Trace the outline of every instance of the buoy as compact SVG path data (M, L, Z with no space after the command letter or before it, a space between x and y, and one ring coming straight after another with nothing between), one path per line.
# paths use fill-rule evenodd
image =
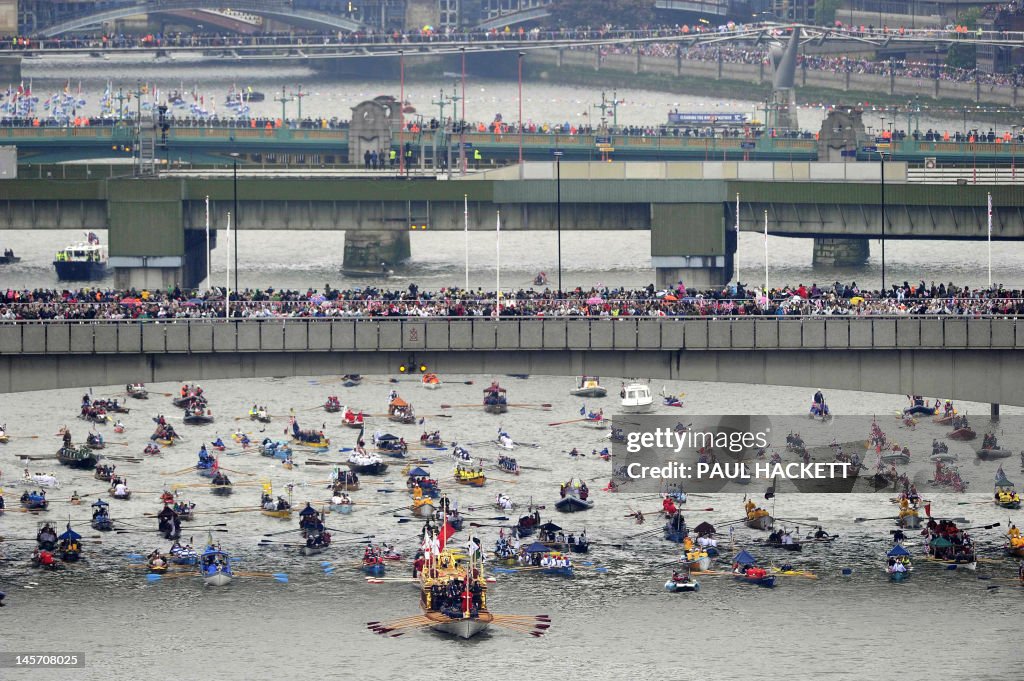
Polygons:
M842 575L844 576L848 576L852 575L853 570L850 568L842 568Z

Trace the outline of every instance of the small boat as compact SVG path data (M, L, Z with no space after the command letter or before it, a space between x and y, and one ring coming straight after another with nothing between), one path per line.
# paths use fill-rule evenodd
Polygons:
M975 439L977 436L976 432L968 426L965 426L952 431L946 436L950 439L960 441L967 441Z
M435 390L440 388L443 385L437 375L433 373L426 373L421 380L421 385L428 390Z
M194 408L198 409L205 408L207 404L206 399L201 396L192 394L173 398L172 401L173 406L184 409L190 409Z
M673 577L666 581L664 586L665 590L671 593L680 593L695 592L700 590L700 586L699 582L689 577Z
M568 513L579 512L589 510L594 507L594 502L588 498L589 494L589 490L586 486L586 484L581 482L577 488L573 483L571 479L568 483L564 483L561 487L562 498L555 503L555 508L560 512Z
M773 539L771 536L765 541L765 545L774 548L792 552L802 552L802 543L795 541L787 543L778 538Z
M97 463L97 457L90 448L86 447L75 448L67 447L62 447L57 453L57 459L63 465L79 469L91 469L95 467Z
M106 444L102 436L97 433L91 433L87 435L85 446L93 450L101 450L106 448Z
M997 446L995 447L984 448L976 450L977 457L982 460L995 460L1009 457L1013 454L1011 450Z
M586 376L581 376L576 378L577 387L569 391L571 396L594 398L606 397L607 393L607 389L600 385L600 381L598 377Z
M473 469L465 468L460 464L456 466L454 474L456 483L477 487L481 487L485 485L486 481L486 477L481 468Z
M272 510L266 509L261 509L261 515L274 518L283 519L290 519L293 513L293 509L289 508L287 509L276 509Z
M709 570L711 566L711 558L706 551L698 549L694 549L686 552L686 560L690 570L696 572L703 572Z
M93 281L102 280L107 274L107 257L105 251L94 234L90 233L88 242L80 242L70 245L57 253L53 263L59 281Z
M117 487L111 487L108 491L109 496L115 499L129 501L132 495L131 491L126 488L122 489L118 489Z
M468 639L486 630L494 620L494 616L488 611L487 582L481 565L476 565L471 557L468 567L461 560L457 560L452 549L446 547L440 555L434 558L431 565L420 573L420 606L424 616L433 623L431 629L463 639ZM462 593L450 591L452 581L463 586ZM440 599L434 599L440 593Z
M910 463L911 458L909 453L906 449L898 451L892 451L881 454L880 458L883 463L887 465L891 464L900 465L905 465Z
M357 412L347 407L346 406L342 418L342 425L349 428L359 429L364 427L364 418L361 410Z
M265 408L260 408L258 409L250 409L249 414L250 420L262 423L271 423L272 419L268 412Z
M330 445L330 440L326 437L322 431L316 431L312 430L304 431L300 429L297 420L292 420L292 444L294 444L315 449L327 449Z
M127 395L132 398L137 399L148 399L148 392L144 384L137 383L135 384L131 384L127 386Z
M1021 500L1019 495L1012 484L1004 478L1003 482L995 484L994 502L999 507L1011 510L1021 509Z
M490 386L484 389L484 401L483 399L484 412L492 414L502 414L508 411L507 393L506 389L501 387L497 382L492 382Z
M92 528L98 531L105 532L114 530L114 524L108 513L109 504L102 500L98 500L91 505L95 509L90 523Z
M342 410L342 406L339 399L335 396L329 396L327 400L324 404L324 410L328 413L336 413Z
M286 443L282 441L273 441L267 438L258 447L259 453L263 456L271 457L283 461L289 459L293 454L292 448Z
M413 499L410 509L414 517L429 518L434 516L434 501L429 497L423 497L418 499Z
M108 482L112 480L116 466L110 465L97 464L94 473L94 478L101 481Z
M922 404L915 404L914 406L903 409L903 415L908 416L934 416L936 413L936 408L927 406Z
M908 578L913 568L911 561L910 553L902 546L896 545L886 554L887 560L884 570L890 581L895 582L901 582Z
M233 487L230 481L224 482L218 482L216 478L210 483L211 494L212 493L219 496L227 496L233 493Z
M897 520L897 524L904 529L918 529L921 524L921 519L918 511L914 508L906 508L900 510Z
M161 554L158 554L151 557L147 560L147 567L149 572L155 574L162 574L167 572L169 568L169 563L166 557Z
M745 523L748 528L764 531L768 531L772 529L774 525L774 518L765 510L760 508L756 508L747 512Z
M345 387L355 387L361 384L362 380L362 376L358 374L347 374L342 377L343 381L342 385Z
M403 458L408 450L408 446L404 439L389 433L385 433L380 435L373 435L372 442L375 452L396 458Z
M329 505L329 509L333 512L341 514L350 514L353 509L353 502L345 503L333 503L333 502Z
M400 397L396 396L389 403L387 420L402 424L415 424L417 420L412 406Z
M350 469L356 474L375 475L382 475L387 471L388 465L377 454L370 454L353 452L349 457L347 463Z
M65 562L76 562L81 558L82 550L81 542L82 536L72 529L69 521L66 528L66 531L57 537L59 541L56 551L61 560Z
M201 573L205 584L211 586L223 586L228 584L232 581L233 575L230 554L211 544L206 547L200 558Z
M199 554L189 545L184 547L172 547L169 556L170 562L176 565L192 566L198 564L199 560Z
M306 545L301 547L299 551L300 555L307 556L311 556L321 554L329 548L331 541L331 534L325 530L318 533L312 532L306 532Z
M383 576L386 572L386 565L381 557L376 557L374 558L364 558L363 562L361 566L361 570L368 575L373 576Z
M21 261L20 257L15 255L13 249L5 249L4 254L0 258L0 265L12 264L17 263Z
M541 271L535 276L532 283L536 286L546 286L548 282L548 278L545 272Z
M649 413L653 411L655 406L653 397L649 386L645 384L636 383L632 383L623 387L620 392L621 404L622 412L631 414Z
M186 409L183 421L186 425L206 425L214 422L214 418L210 412L203 413L202 411L198 411L194 412Z
M757 560L745 550L741 550L734 559L733 574L735 580L741 582L768 588L775 586L775 576L770 574L763 568L757 566Z

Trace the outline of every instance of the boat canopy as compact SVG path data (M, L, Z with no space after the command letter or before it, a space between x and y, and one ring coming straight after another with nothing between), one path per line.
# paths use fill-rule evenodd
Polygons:
M314 509L307 503L306 507L302 509L298 514L303 517L313 516L317 514L317 511Z
M409 477L429 477L429 472L419 467L417 467L408 472Z
M98 500L92 504L92 507L97 507L101 508L105 507L109 505L108 503L101 499Z
M494 385L489 386L482 391L485 393L505 393L506 389L496 384L492 384Z
M76 532L69 526L65 532L58 536L58 539L67 541L68 540L81 540L81 535Z
M734 562L746 566L757 565L757 559L750 554L746 550L742 550L734 557Z
M407 407L408 403L401 398L397 397L390 402L390 406L397 407Z
M934 548L948 548L952 546L951 542L943 537L936 537L929 542L929 545Z
M376 442L393 441L397 441L400 439L399 437L389 433L385 433L376 437Z
M539 526L539 530L540 529L547 532L556 532L562 530L562 528L554 523L549 521Z
M544 553L549 552L553 549L540 542L535 542L528 547L524 550L528 553Z
M899 545L895 545L887 554L886 553L887 557L902 557L911 555L905 548Z
M702 522L694 528L694 532L700 535L705 535L714 534L716 531L713 525L706 521Z

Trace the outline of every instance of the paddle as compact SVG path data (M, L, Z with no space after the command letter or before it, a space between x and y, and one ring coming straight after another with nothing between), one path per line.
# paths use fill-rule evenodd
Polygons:
M556 426L573 423L585 421L590 420L585 418L578 418L576 419L567 420L565 421L553 422L546 424L549 426Z

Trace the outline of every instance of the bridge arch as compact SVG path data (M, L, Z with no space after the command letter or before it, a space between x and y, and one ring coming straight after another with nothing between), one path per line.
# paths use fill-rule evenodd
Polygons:
M71 16L49 25L37 27L36 34L45 37L53 37L85 28L99 23L113 21L138 14L156 14L190 10L219 10L224 8L224 0L128 0L116 6ZM232 0L231 9L245 12L268 18L279 19L288 23L324 29L352 32L364 28L363 24L347 17L333 15L320 11L297 8L292 0Z

